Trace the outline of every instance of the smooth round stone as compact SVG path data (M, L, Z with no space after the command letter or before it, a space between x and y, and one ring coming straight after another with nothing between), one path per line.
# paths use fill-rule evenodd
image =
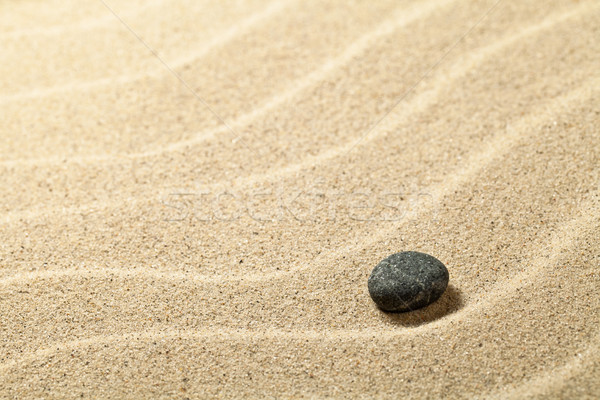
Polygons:
M408 251L391 255L380 262L373 270L368 281L368 289L371 297L378 307L385 311L400 312L415 310L426 306L434 302L443 294L447 287L449 279L448 269L437 259L427 254L413 251Z

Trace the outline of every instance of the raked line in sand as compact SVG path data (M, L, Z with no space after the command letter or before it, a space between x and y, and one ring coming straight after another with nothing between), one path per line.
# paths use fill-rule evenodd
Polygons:
M591 79L579 88L548 103L544 103L534 109L526 116L519 119L515 124L508 127L506 134L499 134L487 144L485 148L471 155L464 165L457 166L457 170L447 174L451 177L441 186L423 188L422 192L432 193L432 201L427 203L428 207L411 210L408 214L406 219L415 219L422 213L430 210L433 204L437 204L442 198L470 179L494 159L507 152L520 141L527 138L532 126L538 126L550 121L561 112L565 111L571 103L577 100L586 101L595 97L594 87L600 87L600 78ZM249 275L247 274L215 276L184 274L189 279L199 280L207 282L236 281L259 281L269 279L280 279L302 270L311 267L304 264L285 271ZM320 263L330 263L331 259L343 254L354 252L363 247L382 240L401 225L402 221L399 225L393 224L387 229L372 237L369 241L361 242L356 245L343 248ZM25 217L30 218L47 213L48 209L40 209L33 213L27 213L11 214L5 217L5 222L16 221ZM66 210L63 212L84 212L86 208L77 207ZM153 274L182 274L173 272L158 272L153 269L146 269ZM141 273L147 268L138 266L135 270ZM376 135L371 135L368 140L373 140ZM110 208L105 203L102 208Z
M0 33L0 40L6 39L10 40L19 39L29 36L54 36L63 34L72 31L81 32L101 28L115 23L115 19L113 15L109 14L101 17L83 19L75 23L63 24L45 28L27 29L14 30ZM167 0L152 0L137 8L133 11L128 11L123 14L124 17L131 18L140 14L149 9L161 6Z
M584 233L582 227L596 229L600 227L600 209L591 207L596 203L592 200L580 205L577 211L592 210L582 216L563 223L559 231L553 234L547 247L553 250L549 253L538 257L531 261L529 268L506 281L497 283L486 294L483 300L475 302L470 306L428 323L412 327L403 327L392 330L352 329L300 330L291 330L270 328L261 330L249 329L233 329L221 328L217 331L211 329L190 331L184 330L149 330L141 332L135 331L112 335L99 335L83 339L57 342L18 359L0 363L0 372L10 369L25 361L45 357L63 349L73 349L101 343L119 342L126 338L130 341L135 340L181 338L198 338L230 341L234 340L239 341L259 339L277 340L283 338L287 339L326 340L351 340L383 337L387 338L424 333L437 329L441 329L455 321L483 308L494 306L502 300L511 297L516 292L523 280L528 280L542 273L545 269L559 261L563 251L573 247ZM56 271L52 274L36 273L26 274L20 279L41 279L71 275L64 271ZM111 269L108 275L128 277L133 274L117 269ZM82 276L98 276L92 271L76 270ZM3 279L0 284L13 283L19 279L15 278L8 281ZM581 363L581 358L574 358L574 363ZM545 379L543 375L538 379ZM600 192L594 191L597 196Z
M215 48L221 46L247 31L256 25L282 11L295 0L282 0L272 2L265 9L251 15L233 26L226 29L221 33L213 36L211 40L204 42L202 47L194 51L190 51L187 55L169 62L169 67L176 68L185 65L202 57ZM12 102L48 96L58 93L75 90L87 90L99 87L111 85L120 85L152 77L158 77L163 76L168 73L163 67L154 71L155 73L139 75L123 75L104 78L92 81L71 83L66 85L32 90L22 93L0 96L0 105ZM51 162L60 162L60 158L56 159L53 158ZM114 15L110 16L115 19Z
M504 134L499 135L489 142L483 150L471 155L465 164L459 166L456 170L447 174L445 184L424 188L424 192L431 193L432 201L427 203L425 207L416 208L407 212L406 218L396 224L390 224L389 228L381 230L376 234L354 245L346 246L332 253L323 254L318 256L309 263L303 263L288 270L265 273L226 275L205 275L176 272L164 272L142 266L131 269L126 272L117 268L105 268L86 270L76 268L38 272L20 273L0 278L0 286L24 279L28 280L53 276L77 275L84 271L91 274L104 274L117 273L124 276L139 275L145 275L160 279L168 279L215 283L236 281L253 282L280 279L317 265L329 264L334 260L346 254L355 253L361 249L383 240L398 229L407 220L415 219L422 213L430 210L446 196L474 177L489 164L508 152L521 141L527 139L531 134L531 126L538 126L550 121L558 114L565 111L575 101L587 101L593 99L596 94L594 88L600 86L600 78L590 80L591 84L586 83L584 86L554 100L549 105L545 104L525 117L521 119Z
M7 355L0 366L3 394L17 396L58 397L91 396L207 396L210 392L230 396L277 394L349 397L441 396L470 397L476 392L483 397L565 396L563 390L582 391L592 396L600 390L589 371L598 371L598 335L595 292L597 251L595 245L600 227L599 189L592 179L597 150L592 139L584 136L592 125L600 78L590 65L589 34L572 47L574 57L559 61L546 51L541 57L568 66L564 90L552 67L525 89L514 84L494 92L493 84L503 85L502 70L487 62L474 76L459 69L473 69L483 46L455 56L456 62L419 86L419 92L380 126L362 154L347 155L347 143L333 143L334 148L323 152L291 166L287 173L260 162L256 167L273 172L246 171L255 180L276 180L298 171L306 178L312 176L310 166L331 163L328 177L336 177L335 161L341 161L343 167L370 160L362 155L387 145L384 136L399 126L402 116L417 119L434 105L449 105L443 94L455 88L468 97L457 106L443 109L465 113L486 96L459 87L471 78L492 81L490 105L521 93L527 102L521 115L491 113L476 122L497 127L476 137L484 142L465 143L462 161L435 151L446 162L433 178L420 163L415 173L431 182L443 181L440 187L423 187L435 195L432 202L411 210L407 218L425 220L436 211L432 204L451 201L447 216L449 224L457 226L463 214L455 205L476 206L478 218L493 219L503 214L517 229L505 225L491 233L484 224L456 232L470 246L492 250L491 263L517 262L494 283L459 266L459 286L467 293L465 305L417 326L379 315L367 297L349 306L337 302L355 300L337 292L357 289L342 282L338 289L328 287L322 279L362 275L339 257L387 247L405 222L386 224L381 231L357 236L359 243L327 250L319 256L299 256L306 266L291 260L283 273L224 276L217 282L201 274L169 272L166 264L155 270L146 265L137 268L125 252L113 258L115 269L89 266L59 270L60 260L47 271L17 273L0 279L0 287L7 293L7 313L17 318L5 321ZM63 238L52 224L62 222L56 199L39 192L44 209L28 214L40 217L24 225L48 224L48 248L67 257L74 237ZM31 267L35 253L19 257L19 245L25 244L13 218L6 234L9 255L5 273L22 262ZM517 62L517 69L538 66L524 50L545 44L541 35L534 40L519 38L527 45L497 55ZM467 196L497 179L496 192L481 197L492 206L500 204L502 210L481 208L487 204L473 204ZM143 185L128 198L141 206L140 216L147 216L154 204ZM306 278L311 294L297 302L279 292L301 283ZM231 307L188 297L205 290L225 301L228 295L239 295ZM514 29L492 29L492 34L507 35L495 40L491 47L522 31L523 24L508 23ZM106 218L121 209L116 203L86 203L90 195L71 204L98 204ZM416 139L417 152L428 149L429 129L422 129ZM331 308L311 307L319 292L335 304ZM103 175L127 184L129 178L113 168ZM520 220L538 223L551 220L541 235ZM568 203L553 203L548 197L561 187ZM42 169L21 173L38 181L51 174ZM73 175L83 183L91 177L84 166ZM304 271L290 283L272 280L295 272ZM109 308L98 309L85 300L103 299ZM566 138L560 126L547 130L553 119L566 123ZM571 21L564 33L578 35L577 21ZM117 228L127 229L130 219L116 219ZM462 80L440 88L455 73ZM353 234L369 231L367 225L356 225ZM588 149L566 143L571 140L593 146ZM454 232L443 228L438 237L443 240ZM421 243L417 232L412 232L408 242ZM479 246L481 237L493 237L491 244ZM163 311L174 316L171 320L154 317ZM31 292L12 297L19 290L31 285ZM103 228L102 219L97 218L90 228ZM544 156L536 158L536 145L541 145ZM32 228L41 239L46 228ZM234 183L243 188L247 183L240 177ZM506 130L498 127L505 118L509 121ZM289 310L290 316L280 316L277 310ZM174 263L188 257L182 251ZM269 271L266 261L256 265ZM345 313L337 325L337 311ZM543 92L561 93L543 98ZM523 202L516 212L510 206ZM463 141L463 131L453 133ZM280 251L275 243L268 251ZM509 241L509 252L501 249ZM174 292L159 291L169 286ZM108 283L115 276L115 287Z
M589 367L589 364L595 361L592 357L597 355L600 351L600 335L598 334L590 338L588 347L582 352L572 357L566 362L558 368L553 369L549 371L546 370L525 381L514 387L505 387L501 390L480 396L475 396L474 399L520 399L533 397L544 398L548 397L550 393L564 386L566 382L580 374L584 369Z
M399 11L373 31L367 33L350 45L338 56L324 62L322 66L305 77L297 80L280 94L267 101L259 107L235 119L229 124L236 129L242 128L258 118L264 116L280 105L292 99L305 89L314 85L326 78L328 74L351 61L369 48L371 44L382 37L390 35L398 29L426 16L440 8L448 6L457 0L445 0L441 2L433 0L419 5L417 9ZM457 61L447 72L443 70L437 73L431 84L426 85L434 87L412 101L416 106L403 109L405 113L398 118L420 111L432 104L442 88L463 76L472 68L503 48L527 36L532 35L584 13L600 8L595 4L591 8L589 4L583 3L569 12L558 12L546 18L539 23L525 28L494 43L477 50L465 60ZM227 127L221 126L202 133L196 133L195 137L143 152L120 155L88 155L80 157L56 157L36 159L21 159L0 161L0 165L7 166L58 164L68 163L91 164L98 162L110 162L120 159L131 159L146 158L171 152L180 151L190 146L199 144L227 131ZM199 58L215 46L224 44L235 36L235 31L245 30L265 18L283 9L283 3L277 3L279 7L270 7L259 16L253 16L241 23L248 28L238 27L227 32L231 37L224 41L221 36L216 42L205 47L191 59L169 64L174 68ZM283 169L295 171L314 164L320 160L333 158L337 154L334 148L325 154L312 157L303 162ZM348 144L340 147L340 152L351 150L354 144ZM113 78L106 78L107 83Z
M429 85L431 88L421 93L398 111L392 113L385 122L380 125L377 130L360 143L361 147L393 129L396 125L414 114L422 112L436 103L442 90L451 85L497 52L525 37L541 32L589 10L589 7L580 6L569 13L558 13L546 18L541 22L527 27L492 44L476 50L465 59L458 61L447 70L440 70ZM349 61L366 49L374 37L378 37L385 33L369 33L347 48L343 55L327 62L324 66L296 84L283 94L271 100L258 109L243 116L232 124L235 127L243 126L264 115L280 104L292 98L306 87L316 84L332 70ZM261 182L278 180L304 169L326 162L353 149L355 141L352 141L317 155L308 157L301 162L271 171L258 173L236 180L230 184L236 187L244 187ZM146 157L179 150L191 145L200 143L219 132L224 132L226 128L220 128L199 138L176 143L156 151L129 155L130 158ZM65 207L60 211L64 214L95 211L112 207L121 200L111 202L101 201L74 207ZM35 218L56 208L39 208L34 211L22 211L5 213L2 218L6 224L18 220ZM65 159L13 160L0 162L4 166L37 165L49 163L62 163ZM91 164L97 161L111 161L111 157L86 158L85 164ZM218 188L222 183L218 182L205 188ZM391 27L386 25L385 29L378 29L377 32L387 32ZM77 162L73 158L67 161ZM131 199L135 203L141 200ZM546 105L540 111L546 110Z
M326 61L318 68L304 77L297 80L279 94L252 111L240 116L229 124L235 128L239 128L249 124L254 120L267 114L277 107L296 96L305 89L318 83L334 70L348 63L368 49L371 44L376 40L391 34L398 29L426 16L437 9L448 5L457 0L446 0L442 2L432 0L428 2L420 4L418 8L407 10L403 9L398 11L391 17L372 31L365 34L356 41L350 44L341 54ZM21 159L0 161L0 165L10 166L54 164L70 163L89 164L97 162L108 162L124 158L129 159L145 158L166 153L182 150L189 146L198 144L228 130L224 125L202 133L196 133L194 138L173 143L166 146L161 146L154 150L137 153L130 153L122 155L90 155L70 158L58 157L35 159ZM171 68L176 68L194 60L187 57L185 62L168 63ZM202 57L213 46L200 53L196 53L194 59ZM114 78L107 78L105 83L114 83ZM223 45L226 41L219 36L219 43ZM282 5L278 3L278 12ZM0 105L2 102L2 97L0 97ZM275 13L271 11L267 15Z

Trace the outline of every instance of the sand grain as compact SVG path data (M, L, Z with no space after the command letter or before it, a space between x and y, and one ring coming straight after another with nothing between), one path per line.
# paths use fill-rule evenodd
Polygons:
M277 2L197 1L107 3L187 83L183 85L100 3L50 2L42 4L28 0L13 4L0 2L0 33L5 61L0 68L0 289L0 398L203 398L207 397L412 398L566 398L599 396L600 256L600 40L600 8L596 1L502 1L484 18L496 1ZM388 316L375 309L365 286L372 267L390 253L404 250L426 251L443 261L450 271L450 287L437 303L413 313ZM196 95L233 129L226 128Z

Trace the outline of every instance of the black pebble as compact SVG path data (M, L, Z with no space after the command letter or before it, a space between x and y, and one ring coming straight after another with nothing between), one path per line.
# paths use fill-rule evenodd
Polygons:
M449 279L449 274L447 269L439 260L427 254L413 251L409 251L394 254L381 261L373 270L368 281L368 289L371 297L378 307L385 311L400 312L415 310L426 306L434 302L443 294L447 287Z

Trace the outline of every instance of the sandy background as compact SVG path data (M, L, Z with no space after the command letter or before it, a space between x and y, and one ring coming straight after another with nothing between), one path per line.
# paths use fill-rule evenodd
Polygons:
M0 398L200 398L204 397L419 398L567 398L600 396L600 4L596 1L420 1L332 2L197 0L107 2L121 21L100 1L0 0ZM413 313L390 315L378 311L368 296L366 281L375 263L401 249L429 252L449 268L451 286L436 304Z

